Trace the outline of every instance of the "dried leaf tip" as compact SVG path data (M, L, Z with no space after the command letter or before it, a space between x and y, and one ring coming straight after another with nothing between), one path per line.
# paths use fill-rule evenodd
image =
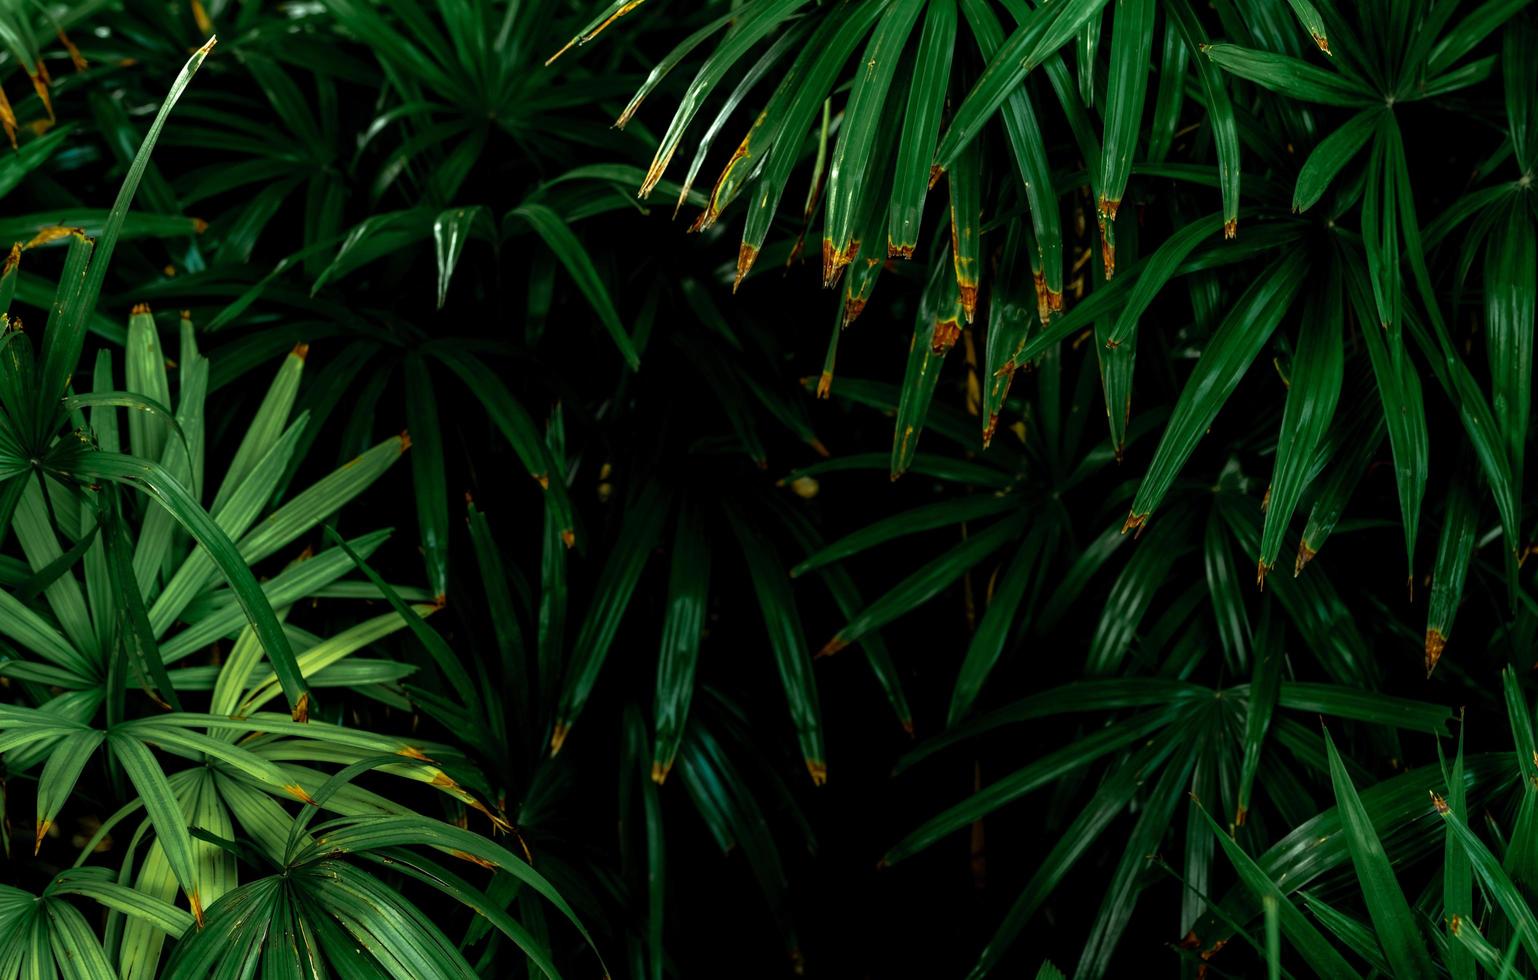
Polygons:
M1241 804L1237 807L1234 824L1235 828L1244 826L1247 814L1247 807Z
M1131 530L1141 533L1142 528L1146 525L1149 515L1148 513L1140 514L1131 511L1126 519L1121 529L1121 533L1124 534Z
M3 269L0 269L0 275L10 275L19 265L21 254L21 248L20 243L13 243L9 253L4 262Z
M1299 550L1295 561L1294 578L1298 577L1306 564L1313 559L1316 554L1316 550L1308 546L1306 542L1300 542Z
M302 361L306 360L309 349L309 345L304 342L300 342L290 351L291 355ZM185 313L183 318L190 318Z
M410 435L408 430L402 430L398 437L400 441L399 452L404 453L411 448L412 443Z
M140 302L133 305L131 309L131 315L150 315L152 311L148 303Z
M1322 34L1311 34L1312 38L1320 50L1328 56L1333 57L1333 54L1330 49L1328 40L1326 36Z
M198 929L201 930L204 926L204 912L198 891L195 889L188 893L189 904Z
M1441 656L1446 644L1446 638L1440 630L1432 628L1427 631L1425 639L1425 666L1428 679L1432 674Z
M593 40L613 23L629 13L646 0L630 0L589 32L572 37L565 45L548 59L544 63L547 67L573 47L585 44Z
M36 831L34 850L34 857L40 852L41 844L52 825L52 821L48 820L43 820L38 823Z
M734 294L751 269L757 257L758 249L744 241L740 246L735 276L733 285Z
M824 371L819 378L816 387L816 397L819 399L829 399L831 392L831 388L833 381L833 373L829 371Z
M561 535L562 542L567 549L574 547L575 541L575 534L573 529L568 528L562 530Z
M1226 220L1223 227L1224 238L1228 240L1235 239L1237 232L1237 218Z
M827 779L827 770L826 765L823 761L810 758L806 758L805 762L814 786L821 786L825 784Z
M569 727L567 723L563 721L557 721L553 729L550 744L550 755L553 757L558 754L566 738L569 731Z
M1450 808L1443 798L1433 791L1429 791L1432 803L1438 814L1444 816L1448 816L1452 813Z
M300 723L307 723L308 719L310 699L310 693L307 691L302 693L295 704L291 714L293 720Z
M975 318L977 303L978 289L975 283L969 284L964 282L958 284L958 290L963 312L966 322L972 323Z
M654 783L658 785L663 785L670 771L670 765L659 760L653 762L651 769L651 778Z
M848 645L848 641L839 633L829 640L825 645L816 655L817 658L834 655L839 652Z
M61 27L55 34L66 50L76 71L83 71L88 68L88 64L81 54L78 48L67 35Z
M284 791L294 798L310 806L319 806L319 803L303 787L297 784L288 784L283 787Z
M1267 565L1263 559L1257 562L1257 572L1256 583L1259 590L1264 591L1265 578L1272 566Z

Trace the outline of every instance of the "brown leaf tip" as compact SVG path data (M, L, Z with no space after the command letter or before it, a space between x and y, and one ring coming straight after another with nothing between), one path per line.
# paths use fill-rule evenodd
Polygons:
M848 642L841 633L834 636L816 655L817 658L834 655L847 647Z
M651 778L654 783L658 785L663 785L670 771L670 764L660 761L653 761L651 769Z
M974 322L977 305L978 287L974 284L961 283L958 287L962 308L966 321L970 323Z
M810 758L806 758L806 765L813 783L816 786L821 786L825 784L827 779L827 769L826 765L823 761Z
M400 443L399 452L404 453L412 447L412 441L408 430L402 430L398 437Z
M309 714L310 696L310 692L304 691L299 697L292 711L291 716L294 721L301 723L307 723Z
M852 294L846 296L841 328L847 328L860 316L866 305L865 298Z
M1134 512L1130 512L1121 529L1121 533L1125 534L1130 530L1140 532L1147 522L1149 515L1148 513L1138 514Z
M553 757L558 754L562 747L569 731L569 725L563 721L558 721L553 728L550 744L550 755Z
M1441 631L1435 628L1427 629L1425 640L1425 666L1428 679L1433 672L1442 654L1446 644L1446 637Z
M758 249L746 242L740 244L735 277L732 285L734 294L751 269L757 257Z
M1294 576L1297 577L1301 572L1306 564L1313 559L1317 552L1305 542L1300 543L1299 549L1295 563Z
M1450 808L1443 798L1433 791L1430 794L1432 803L1437 813L1443 816L1449 816L1451 812Z
M1235 239L1237 232L1237 219L1230 219L1225 221L1223 228L1224 238L1228 240Z
M148 303L141 302L133 305L131 309L131 315L150 315L152 311Z

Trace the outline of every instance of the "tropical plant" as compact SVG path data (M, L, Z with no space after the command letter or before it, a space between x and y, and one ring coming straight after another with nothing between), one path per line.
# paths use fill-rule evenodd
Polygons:
M0 242L16 242L0 275L0 841L0 975L458 977L770 975L1029 975L1522 976L1538 967L1532 900L1533 680L1538 638L1527 456L1538 257L1538 22L1524 0L1116 0L322 0L309 4L0 2Z

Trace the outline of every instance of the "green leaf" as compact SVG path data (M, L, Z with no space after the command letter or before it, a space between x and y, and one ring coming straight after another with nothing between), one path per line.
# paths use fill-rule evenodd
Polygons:
M200 922L204 919L200 896L200 878L192 852L192 842L181 807L163 770L146 745L134 736L114 732L107 735L110 749L140 797L178 884L188 897L195 917Z
M1519 207L1509 209L1503 227L1492 234L1485 269L1485 306L1487 345L1491 382L1491 402L1497 428L1507 450L1519 500L1532 398L1535 310L1538 306L1538 248L1535 244L1535 225Z
M1208 45L1203 51L1211 61L1231 73L1284 96L1302 101L1341 106L1363 106L1378 101L1370 92L1338 74L1315 67L1291 57L1267 51L1220 43Z
M657 543L668 508L668 497L664 491L654 485L644 488L640 497L626 508L627 516L613 551L599 578L593 600L578 633L555 714L555 725L551 739L551 754L558 752L570 728L589 698L650 555Z
M1452 623L1462 596L1464 585L1478 534L1478 508L1473 486L1474 476L1469 466L1460 466L1449 487L1440 538L1433 572L1425 638L1425 663L1428 677L1434 669L1451 634Z
M1273 615L1268 603L1263 613L1253 660L1253 671L1245 713L1244 749L1239 783L1237 807L1234 821L1235 827L1244 826L1250 806L1252 791L1261 760L1266 737L1277 702L1285 656L1282 644L1282 624L1280 618Z
M1312 472L1319 451L1335 413L1343 383L1344 296L1338 274L1332 266L1320 291L1312 292L1304 307L1303 320L1291 371L1271 483L1266 496L1266 512L1257 572L1261 579L1273 569L1282 548L1283 540Z
M587 252L563 219L546 205L527 203L511 210L508 217L521 219L532 227L561 262L599 318L632 371L639 370L639 355L629 334L621 322L608 291Z
M478 207L449 209L440 213L434 222L433 231L437 263L437 305L440 310L445 303L449 285L468 238L474 233L477 223L490 224L489 212L482 206Z
M1063 251L1060 207L1056 193L1051 166L1028 87L1020 85L1010 92L1001 110L1006 135L1016 170L1023 185L1035 239L1035 249L1026 246L1036 281L1039 313L1043 323L1062 308L1063 278ZM992 10L981 0L962 0L963 9L982 56L991 59L1004 42L1003 30Z
M872 631L880 628L935 596L1021 531L1026 519L1025 514L1017 514L1000 519L986 529L969 534L961 543L917 570L850 620L819 652L819 656L827 656L837 652Z
M1225 219L1221 214L1214 214L1190 223L1168 237L1140 268L1132 279L1131 290L1105 339L1106 346L1116 347L1134 338L1141 317L1198 246L1213 236L1223 227Z
M1407 571L1413 571L1413 560L1421 507L1428 473L1429 438L1420 382L1416 369L1401 346L1396 349L1390 330L1377 328L1359 279L1352 279L1350 290L1377 385L1392 451L1406 546ZM1305 533L1305 539L1315 551L1318 546Z
M1293 198L1292 207L1294 212L1306 211L1319 200L1342 169L1357 155L1378 126L1378 119L1383 110L1378 108L1363 109L1318 143L1310 153L1299 172Z
M894 480L907 470L916 452L919 435L926 421L943 362L960 334L963 313L955 277L946 274L951 264L943 251L934 266L918 308L897 410L891 461L891 475Z
M1124 529L1141 527L1163 498L1189 456L1284 315L1302 281L1306 267L1302 257L1294 253L1275 261L1244 293L1216 331L1181 392L1152 463L1139 488Z
M1115 220L1131 169L1141 131L1142 117L1151 60L1155 0L1116 0L1114 7L1110 62L1097 208L1103 222ZM1112 271L1108 266L1105 274L1109 277Z
M181 485L171 478L158 463L113 453L85 452L72 461L71 470L75 476L108 480L139 489L165 508L208 553L228 581L240 607L255 630L282 685L295 719L305 719L308 709L308 688L297 666L292 649L267 600L245 560L225 534Z
M923 0L891 0L866 45L844 113L844 122L828 168L827 213L822 249L824 285L830 285L842 268L852 262L857 245L852 242L860 198L866 184L876 180L878 165L886 162L871 156L884 106L906 42L925 4ZM943 94L944 76L938 83Z
M1395 977L1434 977L1437 972L1429 957L1413 916L1370 816L1357 793L1327 730L1324 739L1329 757L1331 778L1347 844L1366 905L1384 954Z
M816 680L800 617L783 568L777 561L772 546L758 534L735 508L729 508L732 527L742 547L778 671L787 699L804 760L813 783L819 786L827 779L827 760Z
M1448 830L1449 846L1453 846L1453 842L1467 854L1474 872L1484 887L1485 892L1504 913L1509 924L1530 956L1538 956L1538 921L1527 901L1487 847L1469 828L1464 817L1452 809L1444 799L1432 793L1432 802Z
M37 793L37 814L35 852L39 849L50 826L71 795L84 768L106 737L103 732L92 730L69 733L54 743L38 780Z
M910 87L898 145L898 152L889 208L888 256L910 259L917 247L924 201L929 187L930 168L938 135L955 49L957 26L956 0L930 0L925 6L924 23L913 67L913 83Z
M410 458L422 549L427 569L428 586L440 603L446 600L448 572L449 524L445 465L442 441L443 431L437 409L439 396L425 362L420 356L407 356L403 363L406 414L409 432L415 434Z
M1028 534L991 593L986 611L971 640L951 697L946 726L953 729L966 717L1012 634L1021 602L1033 579L1039 590L1044 569L1044 559L1057 539L1054 525L1038 524Z
M795 577L876 546L892 542L905 536L999 514L1016 508L1020 502L1011 495L976 494L959 500L941 500L884 518L827 545L792 568L791 575Z
M1074 37L1085 22L1102 10L1108 0L1065 0L1038 6L988 59L988 64L970 92L957 108L936 152L935 166L947 170L966 145L976 138L982 127L1016 90L1029 72L1043 63Z
M1240 146L1235 113L1225 85L1223 73L1203 53L1206 36L1196 15L1188 0L1166 0L1166 9L1169 20L1178 31L1194 62L1201 85L1209 124L1212 130L1218 164L1218 175L1223 207L1225 237L1232 238L1236 235L1240 194Z
M696 682L695 677L708 608L711 552L706 539L703 522L697 510L686 503L681 510L671 551L667 609L664 621L657 670L655 709L656 740L650 773L655 782L662 783L672 766L683 737Z
M1230 838L1204 809L1203 813L1214 835L1247 889L1260 900L1274 903L1281 931L1317 975L1326 978L1353 978L1359 976L1346 961L1287 898L1265 871Z

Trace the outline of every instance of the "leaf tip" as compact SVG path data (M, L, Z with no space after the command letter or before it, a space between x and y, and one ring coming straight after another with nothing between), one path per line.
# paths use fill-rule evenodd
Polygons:
M808 757L805 761L811 780L815 786L822 786L826 783L827 777L827 768L825 763L821 760L815 759Z
M1427 677L1430 678L1441 656L1446 644L1446 638L1442 631L1431 627L1427 632L1425 638L1425 664Z

